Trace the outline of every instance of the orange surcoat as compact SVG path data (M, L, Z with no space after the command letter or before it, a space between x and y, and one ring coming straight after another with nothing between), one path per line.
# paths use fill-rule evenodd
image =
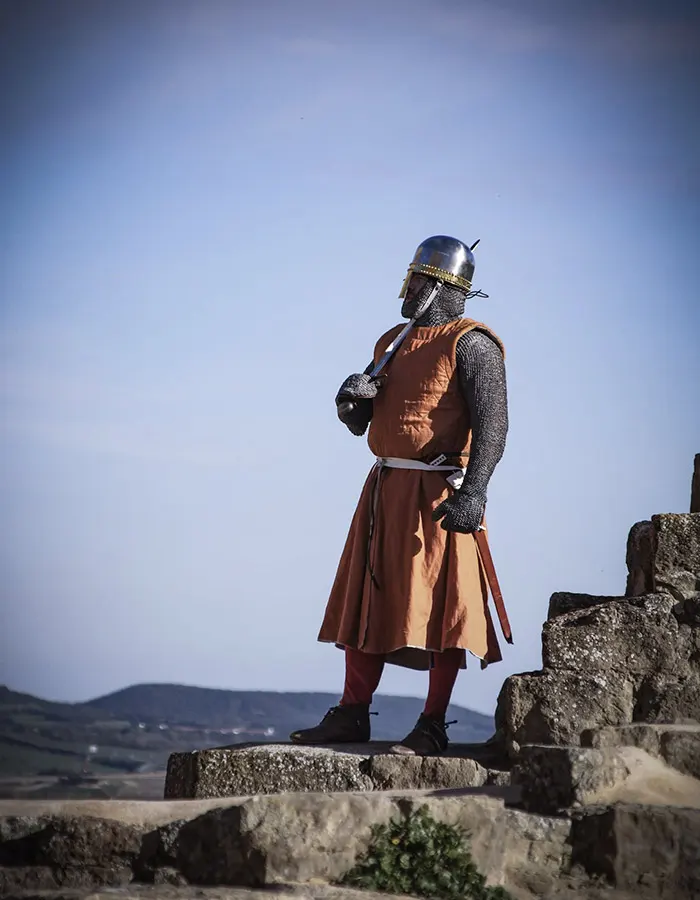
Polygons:
M453 490L445 481L446 472L374 467L366 480L348 534L317 640L385 655L388 662L416 669L429 669L430 653L458 647L481 659L482 667L502 658L487 603L487 583L473 535L449 532L432 520L432 512ZM447 454L449 463L464 467L468 460L471 435L469 412L460 387L455 354L459 337L473 328L487 332L504 352L500 341L484 324L463 318L440 326L413 327L388 365L386 382L375 399L367 443L376 457L396 457L428 462L440 453ZM373 357L376 363L403 326L398 325L378 340Z

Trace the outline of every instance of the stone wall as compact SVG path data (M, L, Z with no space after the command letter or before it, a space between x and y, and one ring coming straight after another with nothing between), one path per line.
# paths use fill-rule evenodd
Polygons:
M628 578L625 595L612 597L558 592L552 596L542 634L543 669L512 676L506 680L499 695L496 714L497 733L513 757L523 744L580 745L582 730L639 723L700 723L700 513L656 515L631 527L627 549Z

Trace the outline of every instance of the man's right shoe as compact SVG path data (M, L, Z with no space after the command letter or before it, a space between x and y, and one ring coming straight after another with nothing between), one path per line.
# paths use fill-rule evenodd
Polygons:
M369 706L362 704L334 706L328 711L319 725L311 728L293 732L289 737L292 742L303 744L362 743L370 741L370 719Z

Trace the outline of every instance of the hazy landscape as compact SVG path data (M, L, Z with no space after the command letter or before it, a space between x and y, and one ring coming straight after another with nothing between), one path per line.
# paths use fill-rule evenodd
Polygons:
M70 704L54 702L0 687L0 798L162 798L166 763L171 752L244 743L286 741L291 730L314 725L339 698L331 693L288 693L220 690L170 684L135 685L86 703ZM412 726L422 707L421 699L378 695L373 708L380 714L372 719L373 737L379 740L400 739ZM456 742L485 741L493 732L493 718L455 705L448 709L448 719L458 719L450 728L450 739Z

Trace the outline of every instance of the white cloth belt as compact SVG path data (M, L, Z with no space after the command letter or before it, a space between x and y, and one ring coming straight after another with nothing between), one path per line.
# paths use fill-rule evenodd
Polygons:
M462 468L451 465L431 465L417 460L388 457L377 457L377 465L381 467L433 471L448 471L453 473L445 479L455 489L459 489L463 481L466 471L466 467Z

